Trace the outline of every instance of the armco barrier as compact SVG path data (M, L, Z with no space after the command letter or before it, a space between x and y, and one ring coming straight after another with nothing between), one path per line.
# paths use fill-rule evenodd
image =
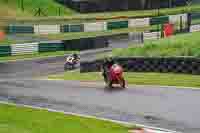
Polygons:
M154 17L150 19L150 25L155 25L167 23L169 22L169 16L162 16L158 17Z
M61 25L60 27L61 33L64 33L69 32L69 25Z
M84 25L82 24L70 24L69 27L68 32L84 32Z
M11 54L11 47L9 46L0 46L0 57L6 56L10 56Z
M26 54L30 53L30 54L38 52L38 43L26 43L24 44L15 44L11 45L11 51L12 55L22 54Z
M122 34L117 34L108 36L109 47L116 48L120 48L127 47L128 46L130 41L129 38L129 34L127 33L120 33Z
M64 43L63 45L62 41L51 41L47 42L40 42L38 51L41 52L47 52L60 51L64 51Z
M143 27L150 26L150 18L143 18L139 19L130 19L129 22L129 26L127 27Z
M129 34L127 33L122 33L118 34L112 35L107 36L110 42L111 41L115 41L115 42L119 40L128 40L129 38Z
M164 24L169 22L174 23L178 23L179 21L183 21L183 23L187 23L185 22L188 21L188 14L180 14L176 15L162 16L150 18L138 18L134 19L113 21L104 22L98 21L100 22L96 22L90 23L92 22L86 23L75 24L57 25L40 25L30 26L32 25L27 26L21 25L23 26L17 25L19 26L12 25L8 26L7 29L8 33L27 33L46 34L54 34L62 32L74 32L101 31L116 29L134 27L144 27L152 25ZM199 19L199 15L200 16L198 13L192 13L192 16L191 14L192 19Z
M9 34L24 33L30 33L30 34L34 33L34 27L32 26L18 25L10 25L6 28L6 32Z
M68 50L79 50L79 51L83 50L92 49L103 48L108 47L108 39L105 37L98 37L94 38L86 38L76 39L63 41L64 45L65 48L63 49Z
M106 22L97 22L95 23L84 23L84 32L100 31L106 31L107 29Z
M129 40L131 40L131 42L141 44L139 43L143 43L144 39L143 41L143 33L141 32L142 33L138 32L130 32L129 35Z
M161 37L161 32L144 32L143 35L143 39L146 40L160 39Z
M90 49L103 48L107 47L114 42L118 42L126 40L137 43L142 43L146 40L151 39L157 39L161 38L161 32L145 32L143 33L129 33L117 34L108 36L104 36L87 38L76 39L64 41L60 41L52 42L53 41L45 42L40 42L40 44L38 44L38 50L37 52L37 47L32 44L33 43L26 44L22 44L20 45L18 44L14 46L12 46L12 50L11 51L11 46L1 46L0 51L0 56L7 56L24 53L39 52L61 51L68 50L85 50ZM190 32L200 31L200 25L191 25L190 30ZM188 29L185 29L184 33L188 32ZM183 31L180 32L183 33Z
M162 73L168 72L179 73L196 74L200 74L200 66L199 68L200 63L200 59L198 58L186 58L182 57L172 58L159 58L139 57L132 57L128 58L114 58L115 61L122 65L125 71L134 72L164 72ZM80 68L80 72L96 72L100 71L100 70L103 60L95 60L97 61L89 62L81 62Z
M114 21L112 22L107 22L107 30L110 30L124 28L128 28L128 21Z
M35 25L34 28L34 33L37 34L59 34L60 32L60 25Z

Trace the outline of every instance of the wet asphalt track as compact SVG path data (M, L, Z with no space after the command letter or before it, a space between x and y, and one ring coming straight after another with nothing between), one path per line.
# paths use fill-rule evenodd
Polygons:
M24 61L10 62L4 63L0 63L0 79L23 79L35 77L41 76L45 76L49 74L53 74L60 73L64 72L64 63L65 57L63 56L59 56L61 57L56 57L45 59L28 60Z
M0 62L0 79L24 79L36 77L46 76L52 74L64 73L64 66L65 58L67 55L65 56L61 56L48 58L39 59L31 60L20 61L14 62ZM88 60L93 60L97 58L98 54L106 53L110 51L110 48L104 48L95 51L91 50L85 51L80 53L81 55L81 61ZM80 65L79 63L78 67Z
M57 81L35 80L31 79L34 77L41 76L45 76L49 74L62 73L63 71L63 63L64 57L56 57L51 59L28 61L6 63L0 63L0 98L1 100L38 106L84 114L93 115L95 116L130 122L137 122L141 124L166 128L173 130L182 131L185 133L200 133L200 101L199 103L200 94L200 90L184 89L177 89L173 87L152 87L148 86L144 87L134 86L129 86L128 89L121 91L109 91L104 89L104 83L85 83L77 81ZM81 55L82 59L95 58L94 53Z
M132 122L137 122L143 124L174 130L182 131L186 133L199 133L200 129L200 118L199 120L200 106L199 99L200 95L200 91L196 90L188 89L176 89L172 87L150 87L129 86L128 89L122 91L118 90L113 91L105 90L103 83L87 83L75 81L56 81L34 80L7 81L0 80L0 99L3 100L18 103L50 108L77 113L92 115L117 120Z

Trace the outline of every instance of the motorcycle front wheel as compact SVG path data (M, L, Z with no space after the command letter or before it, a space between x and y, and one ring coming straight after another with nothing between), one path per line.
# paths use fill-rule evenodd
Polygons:
M73 69L73 65L67 64L65 64L64 69L65 70L72 70Z

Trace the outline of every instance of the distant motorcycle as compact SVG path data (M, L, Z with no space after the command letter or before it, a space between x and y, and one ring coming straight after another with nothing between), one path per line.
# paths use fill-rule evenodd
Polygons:
M80 58L79 56L76 60L74 57L68 56L70 57L67 57L64 67L64 70L71 70L75 69L76 65L79 63L80 59Z
M108 79L106 80L105 81L108 87L110 88L114 87L111 85L116 84L120 84L121 87L124 88L126 87L125 80L123 76L123 69L120 65L116 64L112 65L112 66L109 70L109 72L107 76L108 76Z

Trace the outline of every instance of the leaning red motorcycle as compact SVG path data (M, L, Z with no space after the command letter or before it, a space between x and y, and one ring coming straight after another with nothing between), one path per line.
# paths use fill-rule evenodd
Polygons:
M116 64L114 64L109 70L108 80L107 84L109 88L110 86L112 89L112 85L115 84L121 84L119 85L123 88L125 88L125 80L123 76L123 69L120 65Z

